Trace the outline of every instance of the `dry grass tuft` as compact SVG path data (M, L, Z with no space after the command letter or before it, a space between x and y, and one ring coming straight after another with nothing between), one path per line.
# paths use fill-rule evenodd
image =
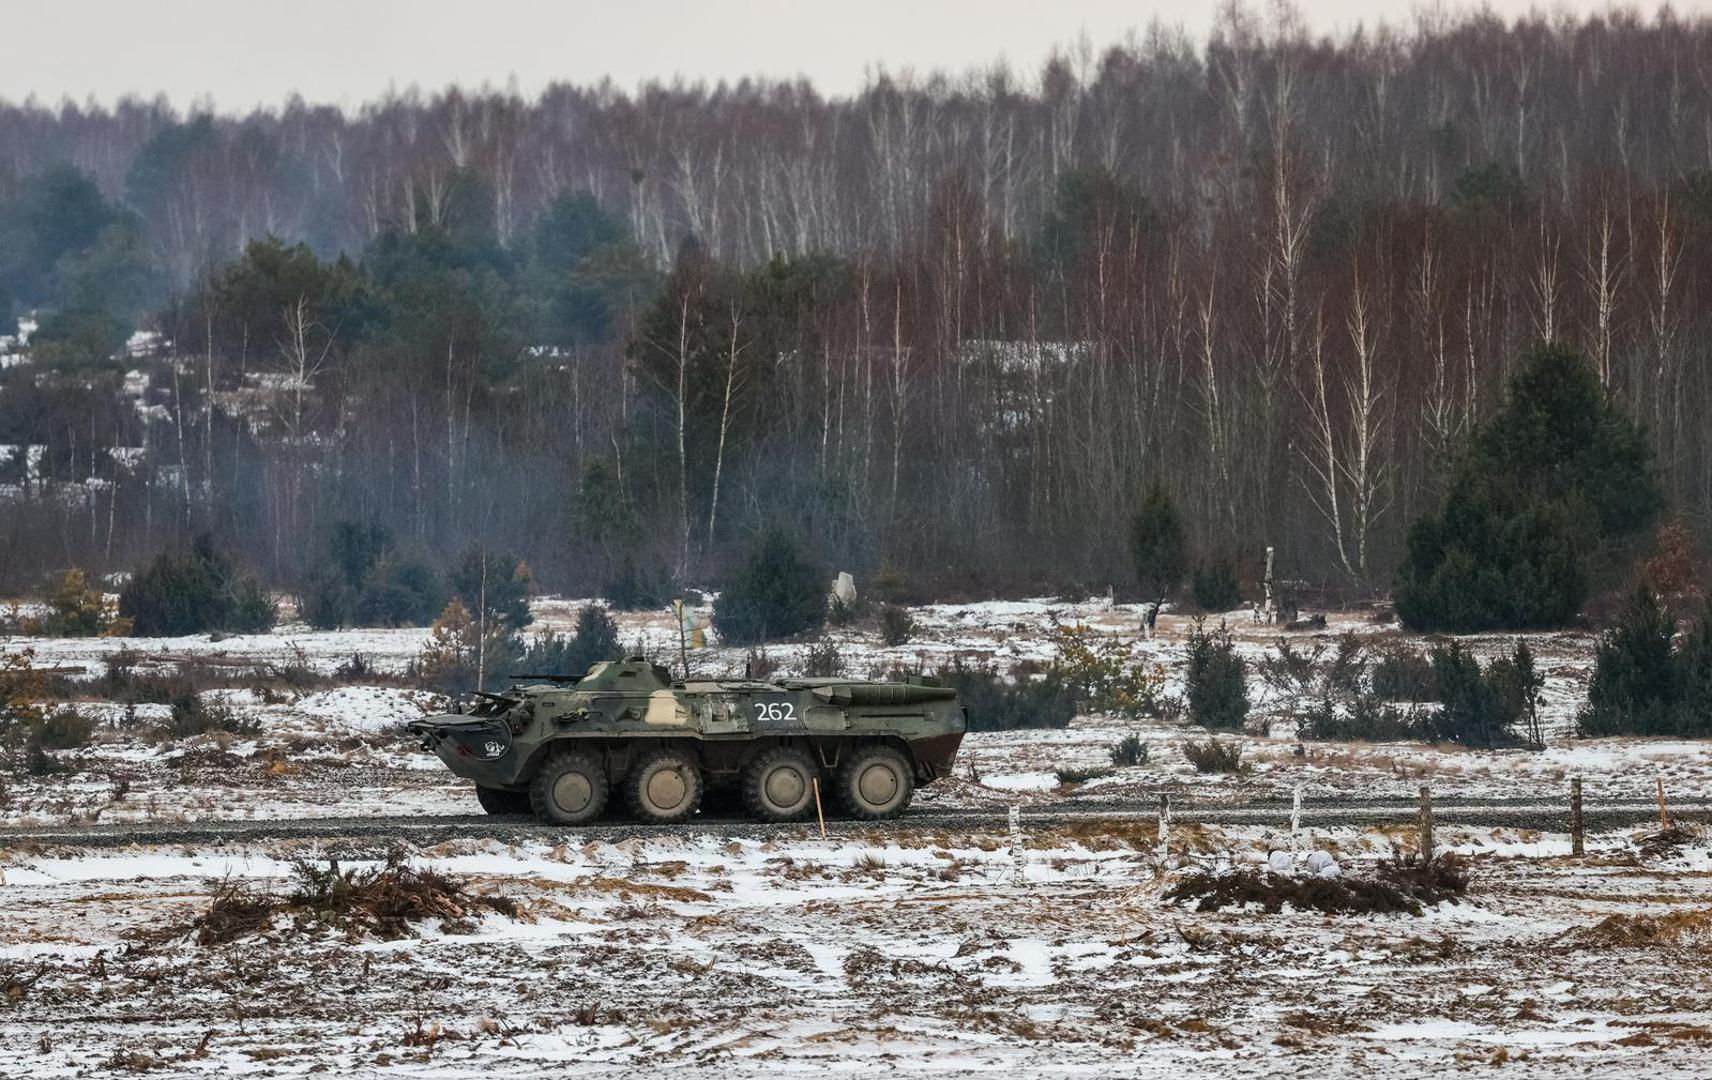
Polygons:
M272 929L274 916L283 907L279 898L253 889L243 882L227 880L220 883L207 911L193 922L197 943L204 946L224 944Z
M1373 878L1342 878L1298 877L1273 873L1261 868L1240 868L1217 873L1197 872L1180 880L1164 893L1165 901L1193 905L1201 912L1255 904L1268 913L1278 914L1286 904L1298 910L1338 914L1422 913L1424 904L1434 904L1466 893L1468 879L1462 860L1452 854L1425 860L1414 857L1381 861Z
M1699 841L1704 837L1699 829L1678 823L1664 829L1646 834L1636 839L1637 853L1642 860L1657 860L1675 856L1681 848Z
M438 918L445 933L473 933L476 916L491 911L514 919L524 915L514 898L470 894L459 880L432 870L411 867L396 853L380 867L342 869L336 860L323 864L302 860L293 864L295 887L286 897L260 891L240 882L222 882L207 909L189 927L199 945L220 945L274 930L276 919L288 915L292 930L334 929L354 938L372 936L391 941L411 935L412 924Z
M1694 911L1679 911L1657 916L1614 914L1589 927L1572 929L1562 939L1570 945L1583 948L1669 947L1712 942L1712 908Z
M32 986L46 974L47 966L44 962L33 972L27 973L20 967L7 963L0 966L0 1004L11 1005L22 1001Z
M1199 773L1238 773L1243 771L1243 746L1238 742L1222 742L1215 737L1203 742L1189 740L1183 746L1181 751Z

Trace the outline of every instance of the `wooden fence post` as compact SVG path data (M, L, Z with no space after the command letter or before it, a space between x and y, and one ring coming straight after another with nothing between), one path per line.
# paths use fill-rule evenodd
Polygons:
M1420 788L1420 850L1423 860L1433 859L1435 849L1433 815L1430 787L1423 783Z
M1666 799L1661 777L1655 780L1656 784L1660 831L1668 831L1671 827L1670 819L1667 808Z
M1582 778L1576 777L1571 779L1570 796L1570 822L1572 857L1582 857L1585 853L1585 847L1583 805L1583 785Z

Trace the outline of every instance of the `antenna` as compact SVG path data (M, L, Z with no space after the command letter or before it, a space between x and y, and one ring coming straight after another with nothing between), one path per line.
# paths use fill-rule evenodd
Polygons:
M680 656L683 681L687 682L690 674L688 662L687 643L684 624L685 620L685 608L683 599L680 595L673 603L676 618L680 649Z

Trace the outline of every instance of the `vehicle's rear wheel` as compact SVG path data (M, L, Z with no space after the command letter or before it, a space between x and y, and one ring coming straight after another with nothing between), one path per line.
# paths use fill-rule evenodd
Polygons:
M609 793L609 785L603 766L597 757L581 751L569 750L558 752L547 759L532 781L529 790L529 801L535 815L544 822L563 825L581 825L597 819L605 808Z
M476 796L479 804L487 814L496 816L525 815L532 813L530 796L528 792L494 788L476 785Z
M914 782L913 769L905 757L895 749L885 746L867 746L852 752L838 771L835 787L841 804L848 814L859 819L880 820L896 817L907 807L913 795Z
M814 797L813 783L818 773L817 765L806 752L793 747L782 746L763 751L747 766L742 777L742 792L744 804L750 815L760 820L774 822L788 822L802 819L812 812Z
M698 767L688 755L674 749L662 749L645 756L630 772L625 783L626 801L633 816L647 824L677 824L689 819L697 810L703 794L703 781Z

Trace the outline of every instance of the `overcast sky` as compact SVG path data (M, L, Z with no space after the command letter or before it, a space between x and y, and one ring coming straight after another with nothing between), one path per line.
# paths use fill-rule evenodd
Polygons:
M1001 58L1031 74L1053 45L1086 36L1096 47L1114 43L1155 16L1204 37L1212 3L1145 0L413 0L0 0L0 98L110 102L125 93L165 93L179 107L210 96L223 111L279 104L295 89L311 100L353 107L391 88L504 85L514 78L522 92L533 95L551 81L593 82L607 75L627 89L648 78L735 79L748 75L807 76L826 94L848 94L860 87L870 67L965 70ZM1419 5L1409 0L1308 0L1300 6L1315 29L1340 32L1379 18L1406 25ZM1486 7L1509 16L1542 7L1534 0L1487 0ZM1606 10L1608 0L1553 0L1548 10ZM1709 10L1712 0L1677 0L1678 12Z

